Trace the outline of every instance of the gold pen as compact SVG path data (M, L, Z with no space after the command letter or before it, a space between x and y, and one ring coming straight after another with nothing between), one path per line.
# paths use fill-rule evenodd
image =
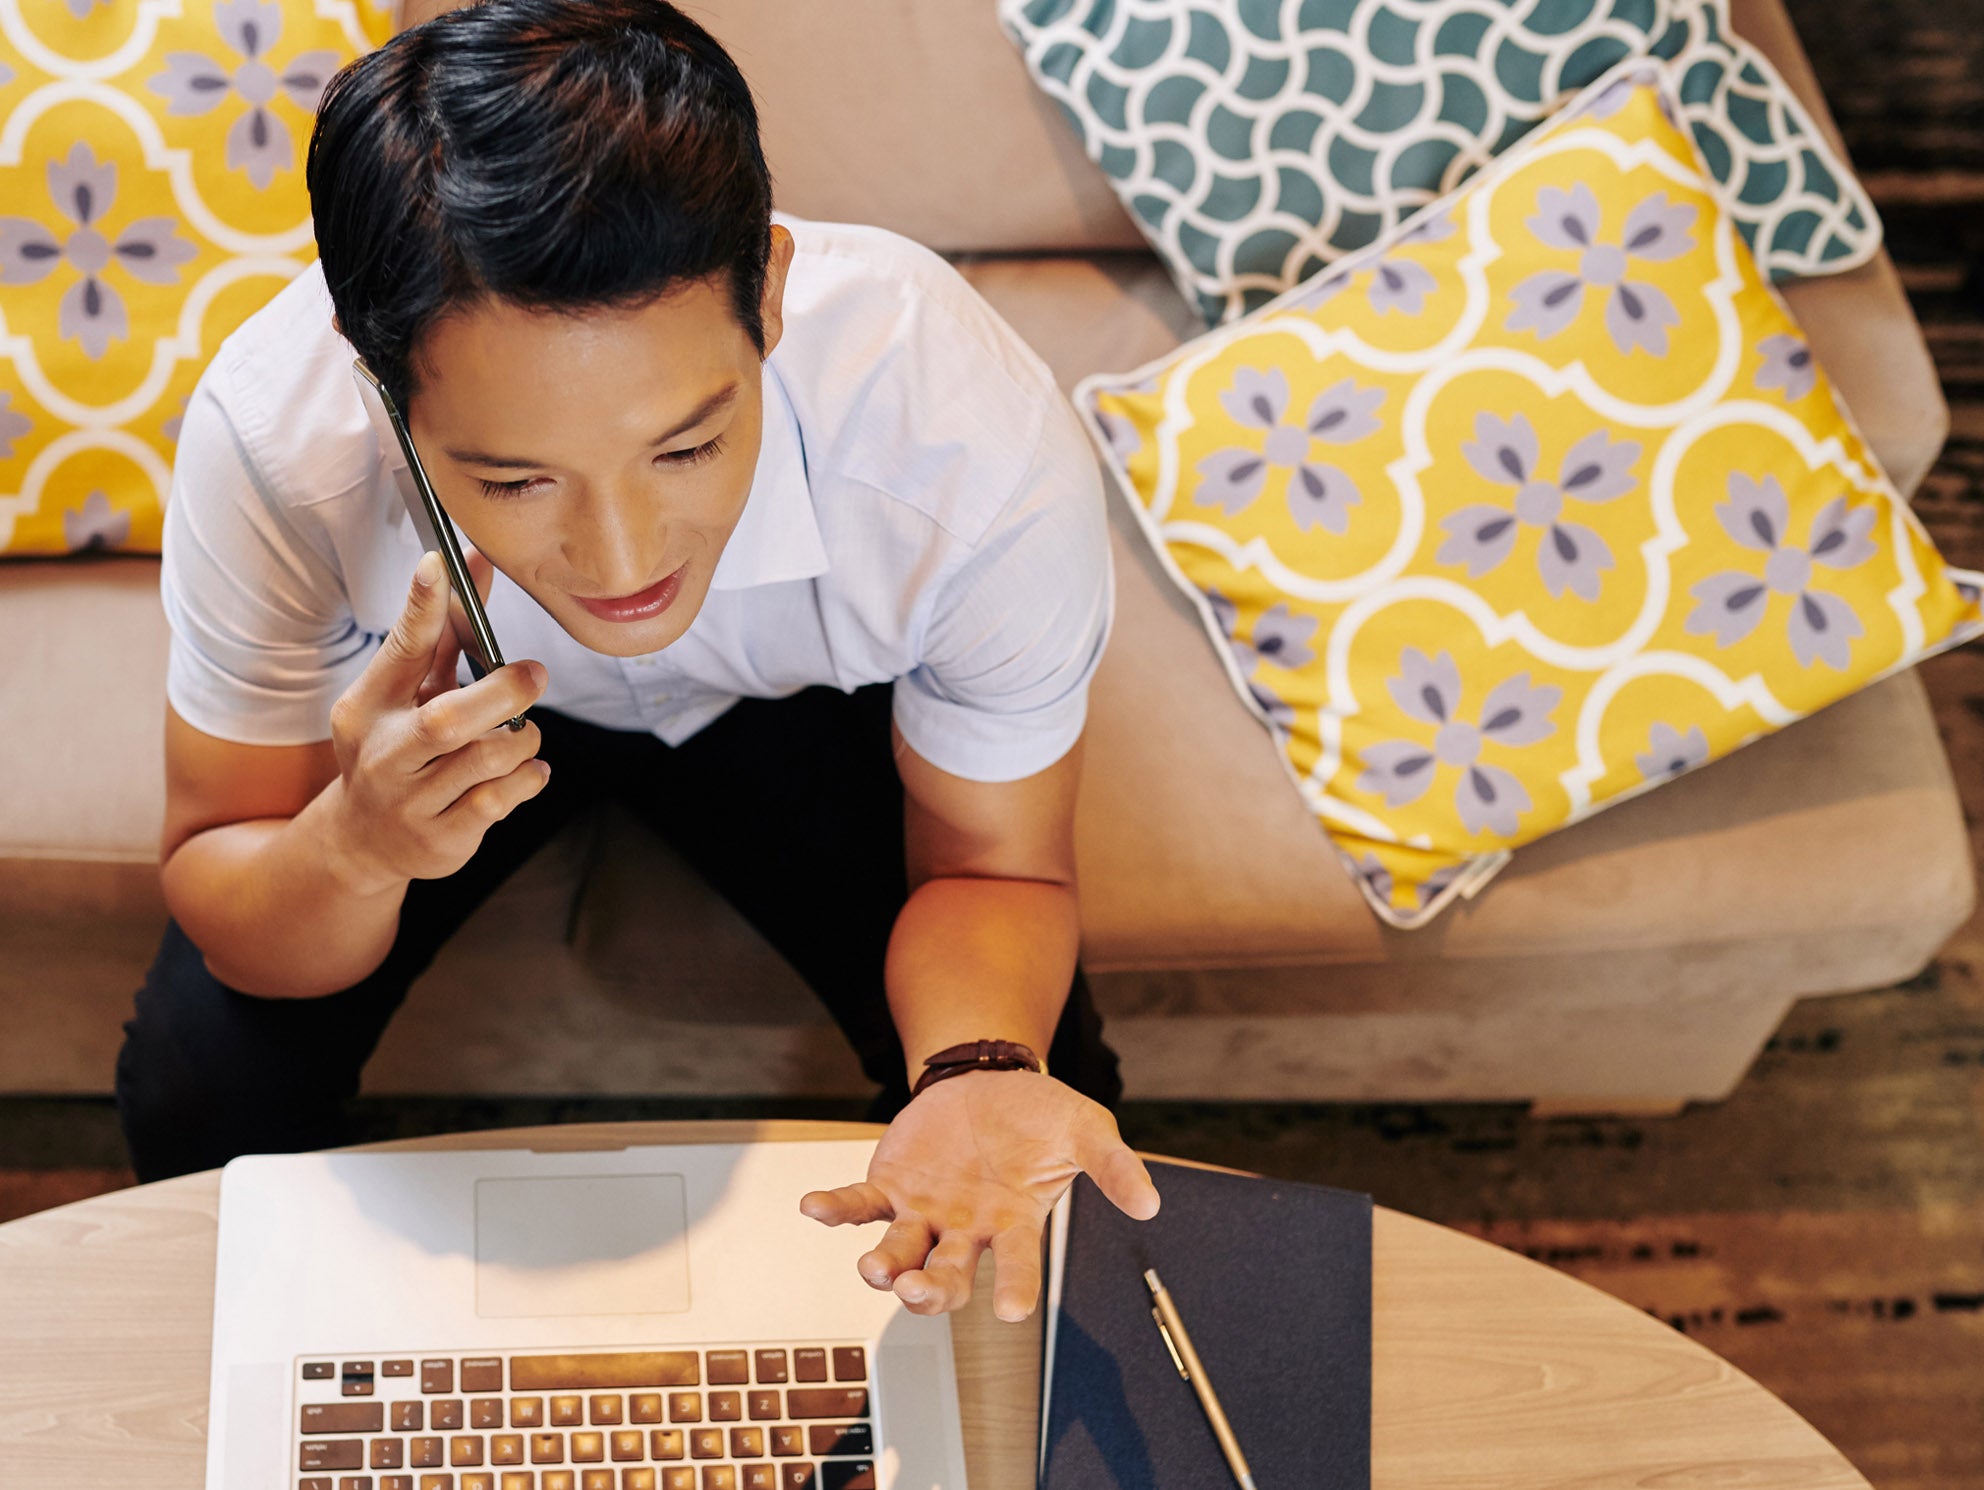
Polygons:
M1143 1276L1153 1298L1152 1314L1180 1376L1191 1385L1231 1471L1242 1490L1256 1490L1251 1471L1176 1308L1155 1271L1147 1268Z

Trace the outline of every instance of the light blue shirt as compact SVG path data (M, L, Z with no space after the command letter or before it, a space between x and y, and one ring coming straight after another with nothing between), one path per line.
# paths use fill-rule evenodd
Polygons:
M817 683L845 689L892 681L894 716L910 746L942 770L985 782L1024 778L1059 760L1082 732L1089 681L1104 647L1114 598L1102 493L1092 448L1045 365L940 257L885 229L808 222L778 215L797 242L784 296L785 333L766 363L763 445L747 504L693 625L671 646L625 660L584 649L518 587L498 578L488 612L506 656L542 660L550 676L544 705L596 724L683 742L742 697L781 697ZM391 477L349 374L354 351L334 330L320 267L311 266L222 345L186 409L165 523L162 595L172 634L167 693L176 712L202 732L244 744L289 745L328 739L330 706L358 675L400 612L420 548Z

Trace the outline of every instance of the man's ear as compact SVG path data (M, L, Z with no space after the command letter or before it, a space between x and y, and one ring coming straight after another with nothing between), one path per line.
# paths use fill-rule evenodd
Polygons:
M768 357L775 348L782 335L783 324L782 303L786 277L796 249L795 239L787 228L776 223L771 226L771 246L760 304L760 317L764 340L764 355Z

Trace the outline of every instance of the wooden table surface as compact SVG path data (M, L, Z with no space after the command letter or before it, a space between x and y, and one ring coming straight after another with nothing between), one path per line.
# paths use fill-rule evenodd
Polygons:
M1459 1233L1380 1208L1374 1215L1373 1486L1591 1490L1611 1486L1666 1490L1866 1489L1866 1481L1807 1423L1732 1366L1645 1314L1564 1275ZM7 1490L196 1490L202 1483L219 1173L211 1172L98 1197L0 1226L0 1485ZM1037 1416L1038 1320L1014 1327L993 1320L984 1287L954 1326L968 1468L974 1490L1021 1490L1032 1485ZM880 1130L852 1124L773 1122L579 1125L466 1134L379 1147L564 1149L644 1144L870 1136Z

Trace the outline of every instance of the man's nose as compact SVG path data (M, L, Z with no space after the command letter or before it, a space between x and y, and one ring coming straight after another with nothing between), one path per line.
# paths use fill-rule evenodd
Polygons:
M667 549L667 524L655 515L652 499L626 486L595 486L576 510L562 541L562 555L567 565L590 582L598 596L612 598L634 593L662 577L655 572Z

